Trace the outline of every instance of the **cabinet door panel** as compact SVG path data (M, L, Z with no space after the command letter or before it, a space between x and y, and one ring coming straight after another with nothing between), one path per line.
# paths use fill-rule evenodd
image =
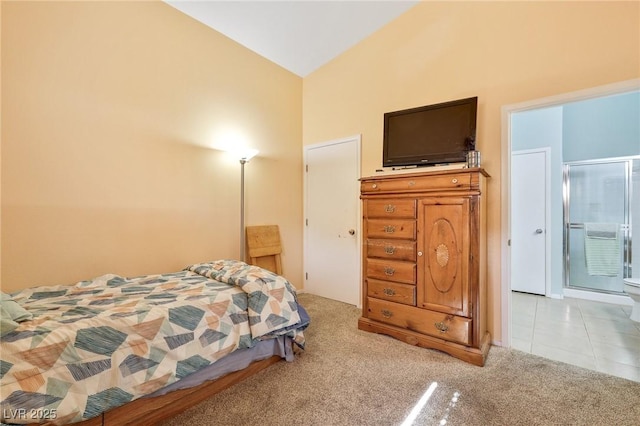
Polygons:
M424 251L424 256L419 258L420 266L418 270L421 275L418 279L418 306L437 311L458 315L469 316L469 260L470 248L469 228L470 205L469 198L463 197L426 198L419 201L419 251Z

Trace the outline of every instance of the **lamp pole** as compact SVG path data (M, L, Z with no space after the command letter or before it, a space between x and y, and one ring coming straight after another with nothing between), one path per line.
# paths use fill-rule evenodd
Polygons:
M245 188L244 179L244 171L247 160L246 158L240 158L241 170L241 202L240 207L241 211L240 226L240 239L241 243L240 252L240 260L244 262L245 260L245 244L244 217L245 212L244 203L245 199L244 194L244 186Z

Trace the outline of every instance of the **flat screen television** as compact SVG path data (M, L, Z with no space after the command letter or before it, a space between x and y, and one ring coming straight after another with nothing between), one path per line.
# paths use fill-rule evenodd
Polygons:
M384 114L383 159L383 167L404 166L422 166L449 163L464 162L468 151L475 149L477 104L477 97L468 98L387 113Z

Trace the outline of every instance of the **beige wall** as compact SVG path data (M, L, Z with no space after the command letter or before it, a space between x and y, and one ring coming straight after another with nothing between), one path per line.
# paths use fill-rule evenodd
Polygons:
M209 149L229 130L243 135L248 144L262 153L247 165L247 224L279 223L283 240L285 275L302 288L302 176L300 140L310 144L362 133L363 175L371 175L381 162L383 112L471 96L479 96L478 146L489 174L489 256L490 328L496 340L500 340L500 187L500 110L503 105L640 77L639 2L424 2L303 80L160 2L1 2L2 120L1 139L1 273L3 290L10 291L34 285L69 283L107 272L129 275L173 271L190 263L217 258L233 258L239 255L239 165L219 151Z
M489 327L494 339L500 341L501 207L501 106L640 77L640 2L423 2L390 24L316 72L304 79L303 108L304 145L362 133L362 175L371 175L381 166L383 118L385 112L472 96L479 96L477 147L482 152L483 166L492 175L488 188L488 235Z
M246 167L246 224L280 224L284 249L283 272L297 286L302 287L302 149L302 80L162 2L2 2L2 86L1 239L2 289L9 292L29 286L70 283L106 273L130 275L176 271L193 262L239 257L240 164L220 151L209 149L228 133L241 134L248 145L261 151Z

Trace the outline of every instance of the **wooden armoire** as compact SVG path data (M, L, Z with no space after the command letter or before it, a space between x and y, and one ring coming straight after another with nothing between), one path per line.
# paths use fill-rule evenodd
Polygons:
M485 182L488 175L482 168L473 168L366 177L361 179L361 197L363 204L363 313L358 323L359 329L389 335L410 344L439 350L476 365L483 366L490 347L490 335L487 329L486 298L486 210Z

